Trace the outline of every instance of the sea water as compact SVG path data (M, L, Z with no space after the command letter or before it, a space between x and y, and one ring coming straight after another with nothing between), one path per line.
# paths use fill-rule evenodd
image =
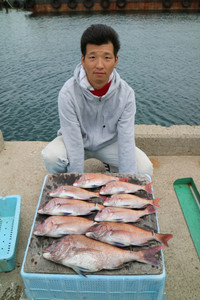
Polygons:
M0 91L0 128L6 141L18 140L34 140L49 141L55 137L59 128L59 121L57 105L57 99L59 91L67 79L72 76L76 65L80 62L80 39L83 31L90 25L94 23L102 23L112 26L119 34L121 45L117 70L121 76L135 90L137 110L135 123L140 124L168 126L185 124L190 125L200 125L200 15L196 13L172 13L126 14L122 13L90 14L42 15L35 16L22 10L9 10L8 14L4 9L0 11L0 76L1 80Z

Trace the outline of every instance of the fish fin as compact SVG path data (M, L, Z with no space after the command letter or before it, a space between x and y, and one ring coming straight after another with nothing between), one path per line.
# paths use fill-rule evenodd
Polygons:
M128 246L124 244L119 242L113 242L112 245L119 247L123 247Z
M123 222L123 219L115 219L115 221L120 223Z
M157 246L146 249L144 249L139 251L133 252L137 255L138 255L137 259L136 259L137 261L149 264L156 266L160 265L160 263L156 257L155 256L156 253L160 251L163 247L163 245L159 246Z
M80 275L84 277L88 277L87 276L84 272L90 271L86 269L85 268L73 266L74 267L72 267L75 272Z
M91 228L95 228L99 226L101 224L96 222L88 229L88 232Z
M132 180L129 178L120 178L119 181L124 182Z
M151 194L153 194L152 187L152 182L151 182L146 185L145 186L145 191Z
M100 186L97 184L93 184L93 186L92 184L90 188L98 188Z
M157 198L153 199L153 206L160 208L160 205L157 203L162 199L160 198Z
M168 243L166 242L174 236L171 234L156 234L157 239L164 245L168 247L169 247Z
M115 267L114 267L108 270L116 270L121 269L128 265L128 263L125 263L119 266Z

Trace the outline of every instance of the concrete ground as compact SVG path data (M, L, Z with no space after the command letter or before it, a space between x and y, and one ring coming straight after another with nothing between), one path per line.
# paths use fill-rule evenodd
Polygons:
M162 199L160 202L161 207L158 211L158 219L161 233L172 233L173 237L169 242L169 248L165 247L163 251L167 277L165 291L167 300L200 300L200 265L199 260L173 187L173 183L177 178L192 177L199 191L200 191L200 153L197 155L178 155L174 156L170 155L151 155L150 158L154 166L154 174L152 179L154 188L155 196ZM0 273L0 300L19 300L26 299L23 282L20 275L20 271L29 234L43 182L44 178L48 173L45 169L41 160L40 153L47 142L4 142L0 155L0 196L4 197L8 195L13 195L17 194L21 195L21 223L20 228L16 267L13 271L5 273ZM92 159L85 162L85 172L104 172L104 168L101 162ZM200 138L197 142L200 150Z

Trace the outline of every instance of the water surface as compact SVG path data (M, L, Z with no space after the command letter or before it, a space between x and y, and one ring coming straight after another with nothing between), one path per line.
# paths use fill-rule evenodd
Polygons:
M117 69L122 78L126 80L135 91L137 107L136 124L152 124L166 126L186 124L191 125L200 125L200 83L200 14L170 14L166 13L152 14L85 14L38 16L33 16L28 12L12 10L6 13L3 9L0 13L0 76L1 80L0 93L0 126L5 140L39 140L48 141L54 138L59 128L59 123L57 107L57 98L59 90L67 79L73 75L74 68L80 60L80 39L83 31L92 23L104 23L113 27L119 34L121 45Z

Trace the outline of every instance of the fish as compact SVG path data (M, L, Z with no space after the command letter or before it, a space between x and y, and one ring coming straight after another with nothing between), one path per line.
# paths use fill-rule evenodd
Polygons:
M39 207L38 212L39 214L56 215L71 215L73 216L88 215L97 210L98 211L102 210L104 207L103 205L96 203L94 203L83 201L76 199L55 198L54 198L47 202L43 205Z
M47 218L42 222L36 226L33 232L35 235L40 236L45 236L58 238L68 234L85 234L94 223L94 221L82 217L64 216L51 216Z
M104 200L103 205L105 206L109 206L127 208L143 208L144 206L151 205L158 208L161 206L157 203L162 199L158 198L151 200L149 200L145 198L140 197L133 194L115 194L108 198L108 197Z
M88 200L92 199L93 198L102 198L99 194L98 192L91 192L78 187L67 185L62 185L57 188L49 193L49 196L52 197L56 197L73 199Z
M143 263L150 264L156 266L160 265L160 261L155 257L156 253L162 249L163 245L161 245L138 251L134 251L122 249L102 242L91 239L83 235L69 235L59 239L55 241L47 248L43 252L43 257L48 260L58 263L73 269L77 273L86 277L85 273L97 272L103 269L112 270L122 268L124 264L129 262L136 261Z
M166 234L156 233L153 231L146 230L134 225L130 224L110 222L102 222L95 224L86 231L85 235L90 238L91 238L110 244L120 247L124 247L133 245L138 246L148 245L149 241L155 240L168 247L169 247L167 241L174 236L171 234Z
M153 193L152 188L152 183L151 183L144 185L139 185L131 183L125 182L115 182L115 181L107 184L101 188L99 194L102 195L110 195L122 193L134 193L140 190L143 190L147 192L152 194Z
M84 175L83 175L73 183L73 186L75 186L83 188L97 188L106 184L112 181L127 181L131 179L129 178L122 178L104 174L96 173L89 173Z
M155 210L152 206L149 206L143 210L134 210L126 208L109 207L105 207L103 210L99 211L95 217L94 218L95 221L101 221L120 222L128 223L131 222L137 222L141 220L140 217L151 214L156 212L156 208Z

